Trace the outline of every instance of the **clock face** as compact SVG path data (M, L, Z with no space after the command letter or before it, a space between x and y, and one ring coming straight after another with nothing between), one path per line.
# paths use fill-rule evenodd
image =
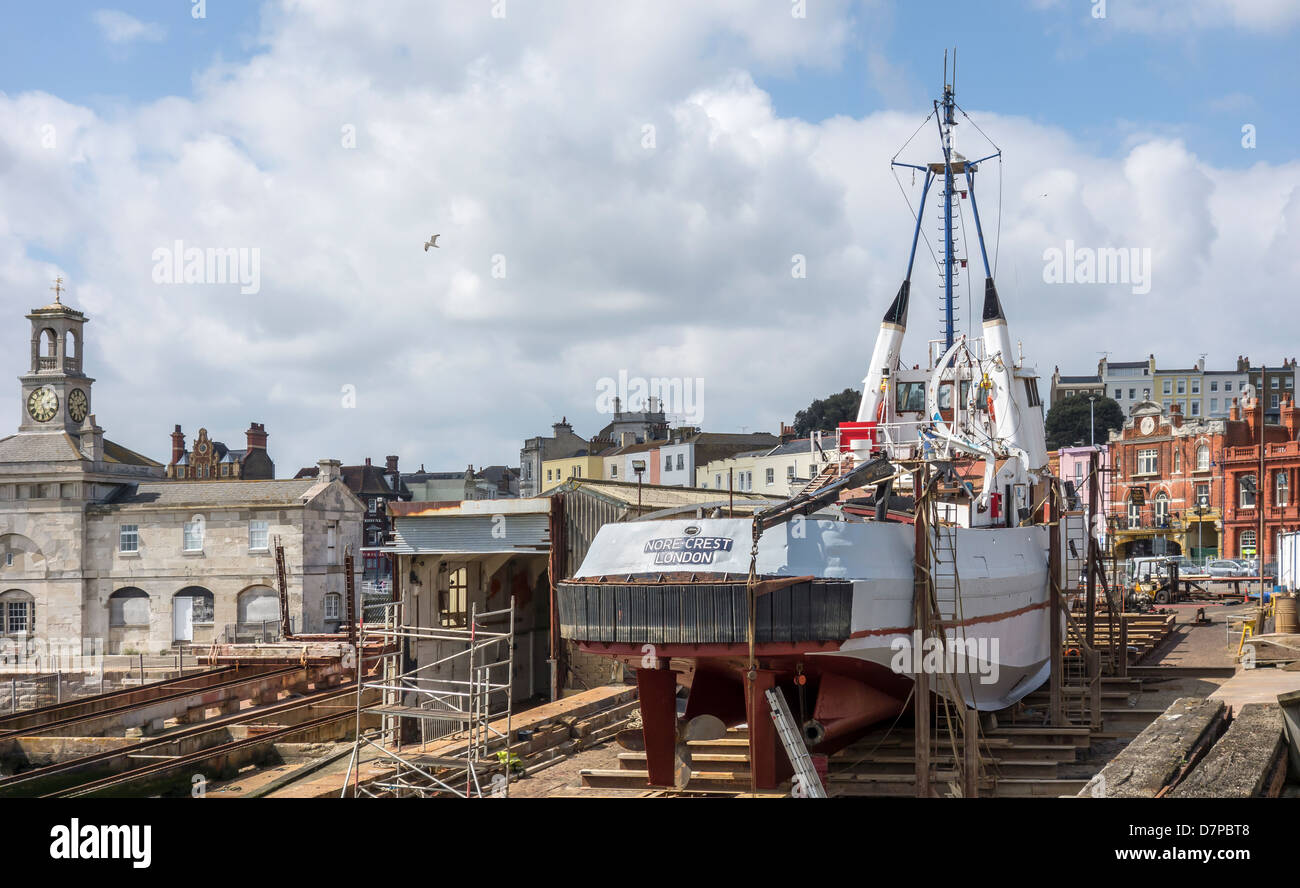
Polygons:
M74 422L81 422L85 419L88 412L88 400L86 395L82 389L75 388L68 395L67 403L69 415Z
M57 413L59 402L57 394L51 389L47 387L43 387L31 392L27 402L28 413L38 422L46 422L53 418Z
M1141 421L1140 430L1143 435L1150 435L1154 429L1155 425L1154 417L1148 416Z

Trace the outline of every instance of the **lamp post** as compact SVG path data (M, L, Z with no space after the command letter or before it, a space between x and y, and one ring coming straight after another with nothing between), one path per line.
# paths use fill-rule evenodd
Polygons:
M1089 396L1090 408L1090 445L1095 447L1095 396Z
M638 480L638 519L640 516L642 505L642 478L646 468L646 461L643 459L632 460L632 469Z

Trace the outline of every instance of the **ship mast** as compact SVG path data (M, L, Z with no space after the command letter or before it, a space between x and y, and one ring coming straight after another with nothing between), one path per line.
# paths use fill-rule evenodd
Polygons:
M954 118L955 104L955 85L956 51L955 47L953 51L952 82L948 81L947 53L945 49L944 72L944 86L941 109L939 100L935 100L935 110L940 122L941 143L944 155L944 186L943 197L944 219L944 328L945 350L950 349L954 341L954 318L953 283L954 273L953 202L954 188L953 167L952 128L957 124Z
M959 211L954 202L959 198L969 198L987 282L992 279L974 188L974 175L981 163L1000 157L1001 153L994 145L994 152L971 162L954 149L953 128L957 125L956 112L966 113L955 102L956 52L954 47L950 80L947 51L944 58L944 87L941 99L934 100L932 113L937 123L943 156L942 161L920 164L900 162L895 154L890 167L901 167L923 172L924 178L903 291L909 291L927 196L936 179L942 178L942 198L943 254L941 272L944 292L943 311L943 338L945 351L951 348L955 340L954 282L961 259L957 254L954 213Z

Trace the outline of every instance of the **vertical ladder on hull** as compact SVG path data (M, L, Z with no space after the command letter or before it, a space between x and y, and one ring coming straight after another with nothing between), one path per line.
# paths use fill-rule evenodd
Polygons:
M931 566L935 601L941 611L935 615L939 620L956 619L958 612L957 602L958 588L958 580L956 542L956 526L940 524L936 522L933 526L933 550Z
M765 694L770 708L774 724L788 756L795 769L797 786L802 786L803 797L816 798L827 798L826 793L813 765L801 734L794 726L793 720L783 695L779 688L774 687L766 690Z

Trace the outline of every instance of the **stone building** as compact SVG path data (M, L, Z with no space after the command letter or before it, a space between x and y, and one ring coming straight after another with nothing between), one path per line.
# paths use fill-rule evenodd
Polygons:
M391 529L389 503L412 500L412 492L398 468L399 456L389 455L383 468L373 465L369 456L362 465L342 466L341 476L345 484L364 505L366 510L363 524L362 571L363 581L382 584L391 580L391 566L388 557L379 550L388 538ZM299 470L295 479L319 478L320 467L307 467Z
M573 428L565 416L560 422L552 425L552 436L539 436L526 440L520 452L519 496L525 498L538 495L543 488L542 466L544 461L574 454L589 447L588 442L573 432Z
M362 505L340 480L337 462L325 461L319 478L305 481L166 481L164 465L107 440L92 413L94 380L85 375L81 359L86 315L58 302L31 312L31 366L20 378L22 419L17 433L0 440L0 657L26 656L55 648L73 653L155 652L224 635L234 640L243 624L260 624L268 615L278 621L274 543L278 539L285 549L291 618L298 630L320 632L338 624L344 582L342 552L360 548Z
M166 477L184 480L269 480L274 478L274 464L267 451L268 435L263 424L252 422L246 433L246 448L241 450L232 449L222 442L209 440L207 428L201 428L192 448L187 451L184 433L180 425L176 425L171 435L172 443L171 460L166 469Z

